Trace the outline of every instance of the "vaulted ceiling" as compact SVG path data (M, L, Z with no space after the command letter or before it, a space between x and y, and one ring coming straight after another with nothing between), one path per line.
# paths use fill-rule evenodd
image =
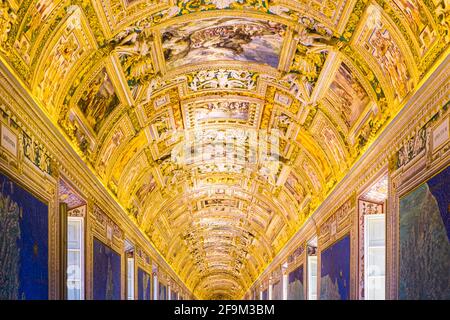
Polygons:
M448 54L450 35L450 1L444 0L143 0L0 0L0 55L17 74L51 120L62 130L73 147L183 280L198 298L239 298L369 146L441 57Z

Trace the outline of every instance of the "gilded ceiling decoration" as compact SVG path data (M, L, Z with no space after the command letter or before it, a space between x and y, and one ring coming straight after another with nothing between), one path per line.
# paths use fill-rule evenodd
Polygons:
M198 298L240 298L288 240L321 203L399 110L440 58L447 55L450 38L450 1L443 0L141 0L0 0L0 55L20 77L51 120L62 130L75 149L193 292Z

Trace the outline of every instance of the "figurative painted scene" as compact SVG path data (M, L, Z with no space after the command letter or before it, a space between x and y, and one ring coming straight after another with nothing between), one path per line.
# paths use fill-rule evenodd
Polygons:
M186 65L209 61L226 60L233 60L265 64L276 68L279 62L279 58L283 42L283 37L286 31L286 27L279 23L248 18L215 18L177 24L161 29L162 45L167 68L171 69Z
M105 68L103 68L91 82L89 86L84 91L78 103L78 106L82 112L88 123L95 132L99 132L104 121L119 104L120 102L110 78Z
M364 45L365 48L372 57L376 60L382 71L390 81L393 91L397 98L402 99L411 89L413 84L410 72L409 72L405 57L397 44L388 28L379 20L376 24L367 22L365 27L368 35Z
M303 188L297 176L291 172L287 178L286 183L285 181L285 186L296 200L297 204L300 204L303 200L304 189Z
M431 45L436 39L436 33L433 29L429 21L429 17L424 12L424 5L422 1L416 0L394 0L395 5L402 11L406 23L413 32L413 34L417 39L419 43L420 50L422 55L429 49ZM436 12L439 12L439 6L436 7Z
M250 103L246 101L220 101L216 102L210 102L200 106L195 109L195 121L203 121L217 119L228 119L241 120L246 121L249 115L248 115Z
M343 62L339 68L333 81L330 86L330 94L333 106L338 106L339 110L338 111L344 120L348 128L352 127L359 118L370 101L368 95L350 69Z

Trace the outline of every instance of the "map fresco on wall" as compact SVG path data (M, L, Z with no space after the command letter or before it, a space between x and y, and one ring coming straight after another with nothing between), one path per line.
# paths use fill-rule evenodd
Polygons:
M97 239L94 239L93 252L93 300L121 300L121 259L120 255Z
M272 300L281 300L283 299L282 294L282 283L281 281L277 281L277 282L273 284L272 295Z
M0 172L0 300L21 300L48 299L48 206L20 187Z
M105 68L103 68L91 82L87 89L83 93L78 103L78 106L83 113L88 123L97 134L100 131L101 127L105 120L118 105L120 102L110 78Z
M267 289L263 291L262 294L262 300L268 300L268 290Z
M151 275L146 272L140 268L138 268L138 300L151 300Z
M400 225L400 234L399 238L400 254L399 287L399 299L424 299L429 300L450 299L450 217L449 213L450 197L450 166L400 199L399 213Z
M344 238L330 246L321 253L321 266L320 299L323 300L349 300L350 284L350 236L348 235L344 237Z
M160 282L159 283L159 300L166 300L167 298L167 289L165 285Z
M278 66L283 39L287 27L278 23L247 18L215 18L177 24L161 29L163 51L168 69L201 62L223 60L234 60L266 64L275 68Z
M171 300L178 300L177 297L177 292L175 291L171 291Z
M288 300L303 300L305 299L304 295L303 274L304 272L303 265L302 265L297 268L288 274Z

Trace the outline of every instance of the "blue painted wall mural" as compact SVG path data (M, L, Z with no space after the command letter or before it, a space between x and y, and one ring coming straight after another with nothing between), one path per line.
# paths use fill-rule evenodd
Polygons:
M262 300L268 300L268 290L267 289L263 291L262 294Z
M171 300L177 300L177 292L173 291L171 291Z
M48 206L42 202L0 172L0 299L17 300L48 299Z
M160 282L159 283L159 300L166 300L167 298L167 289L165 285Z
M282 282L280 281L278 281L274 283L272 289L272 300L282 300L283 298L282 286Z
M151 275L146 272L140 268L138 268L138 300L151 300Z
M341 239L324 250L321 254L321 272L320 295L320 299L327 300L349 300L350 284L350 236L348 235Z
M304 295L303 274L303 265L302 265L297 268L288 274L288 300L305 300Z
M399 209L400 228L399 243L400 247L399 294L399 299L450 299L450 225L449 216L450 194L450 166L440 173L401 198Z
M93 300L121 300L121 256L109 247L97 239L94 238L93 251Z

